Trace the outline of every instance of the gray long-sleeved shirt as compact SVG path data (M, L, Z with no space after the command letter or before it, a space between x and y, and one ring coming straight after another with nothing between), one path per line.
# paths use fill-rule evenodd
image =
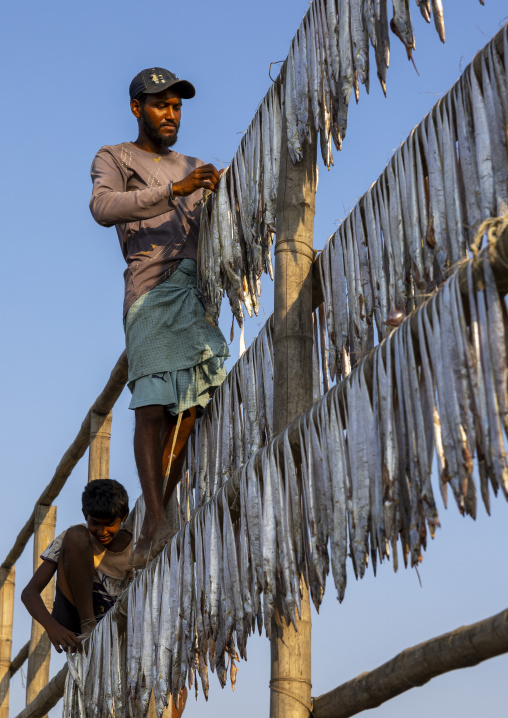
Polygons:
M202 195L203 191L199 190L186 197L177 197L173 203L169 197L169 181L178 182L205 162L172 151L167 155L158 155L142 150L129 141L118 145L102 147L94 158L91 170L93 188L90 209L95 220L103 226L109 227L115 225L123 254L128 266L124 273L125 287L124 316L137 298L149 291L166 279L175 261L185 258L196 259Z

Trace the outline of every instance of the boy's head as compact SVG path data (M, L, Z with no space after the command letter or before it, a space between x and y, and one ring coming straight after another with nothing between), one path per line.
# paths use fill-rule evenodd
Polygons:
M112 479L98 479L87 484L82 495L82 510L89 530L99 541L105 545L109 544L119 531L121 522L125 520L129 512L128 497L126 490L120 483Z

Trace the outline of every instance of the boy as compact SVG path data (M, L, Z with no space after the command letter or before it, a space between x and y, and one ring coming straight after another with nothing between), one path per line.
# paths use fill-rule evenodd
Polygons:
M88 635L96 624L115 603L119 594L129 583L131 571L128 561L131 552L132 534L120 526L129 513L127 492L121 484L111 479L101 479L90 482L85 488L82 495L82 510L87 524L72 526L57 537L41 555L43 561L21 594L21 599L32 617L44 627L53 645L58 652L81 649L81 637L77 634ZM40 594L57 571L55 598L52 613L47 610Z

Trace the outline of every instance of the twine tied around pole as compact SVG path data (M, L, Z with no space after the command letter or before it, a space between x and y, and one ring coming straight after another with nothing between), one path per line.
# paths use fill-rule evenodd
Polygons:
M486 233L488 246L487 252L490 263L494 263L497 256L496 242L508 225L508 212L497 217L489 218L483 221L480 225L471 246L471 251L476 261L482 243L483 237Z
M305 679L299 678L283 677L279 677L270 680L269 685L270 690L277 692L290 698L300 703L309 712L309 716L313 716L313 700L311 697L311 703L310 707L294 694L281 688L274 686L273 683L281 681L284 682L292 682L305 683L312 687L311 683Z

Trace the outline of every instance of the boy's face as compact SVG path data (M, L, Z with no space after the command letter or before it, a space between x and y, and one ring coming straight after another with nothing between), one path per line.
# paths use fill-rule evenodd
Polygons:
M87 515L86 517L87 527L89 531L99 542L105 546L109 545L113 540L120 529L120 525L125 518L114 518L100 519Z

